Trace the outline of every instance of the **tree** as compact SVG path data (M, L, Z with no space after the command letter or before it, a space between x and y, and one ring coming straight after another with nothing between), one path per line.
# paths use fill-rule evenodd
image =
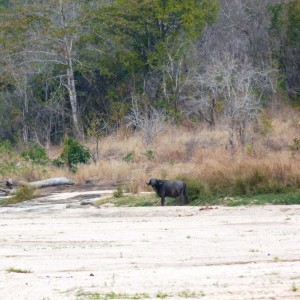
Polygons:
M229 133L229 141L232 146L234 142L234 135L238 136L238 141L245 145L247 138L247 129L249 121L255 118L260 111L262 104L261 100L267 89L273 89L270 70L266 69L256 69L248 60L238 60L229 55L225 55L218 59L212 59L207 66L205 70L195 68L193 74L192 72L187 83L187 87L185 99L189 114L199 114L211 126L215 126L215 115L217 108L222 111L226 122L226 127Z
M56 77L66 89L71 109L71 117L73 122L75 135L81 137L83 133L82 131L79 111L75 78L74 79L75 68L80 65L76 49L76 45L84 31L82 24L84 16L83 9L83 5L81 1L59 0L52 0L45 2L37 1L29 4L23 3L14 7L10 12L18 22L7 18L4 21L4 30L2 36L6 41L7 52L6 61L9 57L15 67L19 68L24 65L31 65L40 70L42 66L56 65Z
M104 30L110 38L103 51L114 55L114 60L118 68L118 76L125 79L123 85L128 84L127 95L122 94L129 99L132 93L137 94L146 92L145 85L149 79L158 81L163 80L164 72L161 66L168 63L170 57L179 59L183 52L177 53L179 48L186 48L187 42L200 36L207 23L213 21L217 10L217 2L213 0L204 0L200 1L190 0L183 1L179 0L143 0L139 1L133 0L117 0L107 5L102 7L94 13L92 24L95 45L104 41L97 35ZM165 93L160 85L157 96L162 99L171 96L169 92ZM112 55L107 61L107 65L112 66ZM178 101L173 101L175 106ZM149 95L148 99L152 99Z
M132 58L130 60L136 63L137 66L143 66L147 69L156 66L164 57L168 46L171 46L175 39L182 36L189 37L198 37L208 21L212 21L215 15L217 8L216 1L209 1L205 0L201 1L189 0L184 1L176 0L156 0L152 1L146 0L139 1L133 0L117 0L110 5L105 6L98 11L95 15L96 20L100 20L105 23L107 29L111 33L115 43L122 46L120 55L124 55L124 59Z
M160 109L156 109L152 106L145 108L147 109L142 109L138 104L138 100L136 96L132 96L132 106L130 114L127 117L129 126L140 129L143 133L146 145L151 144L154 138L157 133L163 130L165 123L165 112Z
M300 66L299 62L300 58L300 0L294 0L288 2L270 6L271 14L272 15L270 31L272 46L272 56L277 63L283 77L281 81L281 88L285 88L291 98L299 101L300 97Z

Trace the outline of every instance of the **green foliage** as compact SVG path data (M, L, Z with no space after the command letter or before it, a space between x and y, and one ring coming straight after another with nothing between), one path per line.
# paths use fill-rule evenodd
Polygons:
M114 191L113 196L116 198L120 198L124 196L123 187L120 185L118 185L116 190Z
M167 45L174 47L175 40L179 37L194 38L199 36L205 26L206 22L212 22L215 18L218 7L217 2L212 0L198 1L188 0L184 1L178 0L167 0L163 1L159 0L150 1L146 0L139 1L133 0L116 0L110 5L104 6L94 13L94 20L95 32L99 31L97 26L101 25L110 35L119 46L119 50L117 53L118 58L122 65L128 65L125 68L131 72L137 68L143 68L147 70L156 66L163 61L166 56L168 49Z
M170 297L172 295L166 294L168 293L159 292L156 294L156 298L163 299Z
M10 2L10 0L0 0L0 9L2 7L6 7L7 8L9 6Z
M117 101L115 101L110 104L111 118L110 116L111 121L115 123L120 124L121 122L124 118L129 108L129 105L126 103L121 102Z
M123 158L123 161L128 162L130 162L134 160L135 154L133 151L128 152Z
M21 153L21 157L25 159L26 160L30 160L34 163L41 164L45 164L49 159L45 150L45 149L37 144L33 144L26 150Z
M144 154L148 160L150 160L154 159L154 155L155 157L154 152L154 151L150 149L148 150L144 153Z
M149 195L124 195L120 197L116 197L101 199L93 203L98 206L103 205L107 203L111 203L118 207L119 206L137 207L141 206L143 207L152 206L156 206L160 205L160 202L157 197L153 194Z
M53 160L52 159L52 164L56 167L61 168L65 166L65 161L60 157L57 158Z
M300 39L300 0L293 0L269 6L271 14L271 22L270 33L273 51L273 56L278 65L283 77L280 83L281 87L285 89L289 87L290 90L294 90L294 93L289 95L295 100L299 102L300 96L299 74L300 70L299 65L295 65L294 62L299 60Z
M288 146L291 151L293 152L300 151L300 138L295 138L294 137L293 142L292 144Z
M87 292L88 293L82 292L81 292L77 294L77 298L75 299L89 299L94 300L98 299L100 300L119 299L146 299L151 297L148 294L144 293L127 294L123 293L118 293L112 292L104 294L97 293L93 293Z
M184 178L182 179L186 182L187 186L189 201L189 202L194 203L192 202L197 201L199 204L203 202L201 201L205 201L212 198L212 194L209 186L200 182L199 181L192 178Z
M254 153L254 149L253 144L247 144L245 149L247 154L249 155L253 155Z
M5 175L10 173L14 171L16 168L16 166L18 159L17 155L13 152L13 148L11 143L7 140L0 140L0 173L1 175Z
M219 199L219 204L222 205L232 206L251 205L265 205L269 204L278 205L299 205L300 203L300 193L295 192L297 193L289 193L269 194L255 195L240 197L234 197L229 199L223 198L224 199Z
M10 157L14 156L13 152L13 148L11 142L7 140L1 140L0 138L0 155L6 154L10 156Z
M27 270L11 267L7 269L6 268L6 272L11 273L22 273L24 274L29 273L33 273L29 270Z
M66 136L68 137L65 137L62 152L59 157L59 158L53 161L53 164L57 166L61 166L66 165L71 169L69 170L75 171L76 169L76 165L77 165L81 163L85 164L89 162L91 155L89 151L82 145L77 141L71 137Z
M2 175L6 175L11 173L11 172L15 171L17 167L16 166L16 162L4 160L0 162L0 174Z
M300 205L300 193L296 191L295 192L279 193L256 194L254 195L244 195L228 197L220 197L209 195L206 196L198 194L198 198L193 197L193 190L189 185L188 189L190 202L189 205L219 205L230 206L253 205L265 205L269 204L278 205ZM111 203L118 207L121 206L135 207L154 206L160 206L160 201L158 197L153 194L151 195L128 195L117 198L109 198L98 200L93 203L98 206L103 205L107 203ZM175 206L182 205L179 199L167 198L166 205L172 206L177 205Z
M239 195L259 194L267 192L271 192L273 187L272 184L267 176L263 174L258 170L254 170L252 173L248 174L245 176L239 176L235 178L233 193ZM278 184L278 188L280 188L279 183Z
M273 129L273 127L272 120L268 118L267 117L265 114L262 114L260 120L260 124L259 131L261 135L265 136L270 133Z

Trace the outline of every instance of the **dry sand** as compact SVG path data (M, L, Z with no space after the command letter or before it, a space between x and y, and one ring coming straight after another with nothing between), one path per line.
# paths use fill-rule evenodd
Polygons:
M100 191L83 194L58 195L20 204L15 207L0 207L0 299L95 299L109 297L151 299L167 297L173 299L193 298L210 299L300 299L300 206L291 206L219 207L215 209L202 210L198 207L156 207L130 208L79 206L80 200L99 196ZM31 273L8 272L9 267L31 271Z

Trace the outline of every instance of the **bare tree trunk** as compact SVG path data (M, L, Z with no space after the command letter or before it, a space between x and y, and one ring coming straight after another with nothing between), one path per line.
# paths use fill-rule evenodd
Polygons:
M77 94L75 86L74 73L73 69L72 62L73 61L69 60L69 65L67 71L67 82L68 80L67 86L72 113L72 118L74 126L75 132L76 137L82 137L82 132L80 128L80 124L79 120L77 102Z
M62 50L63 56L67 65L67 84L64 84L68 91L72 114L72 118L75 132L75 135L78 139L83 137L79 119L78 110L77 94L74 77L73 58L73 45L74 37L64 36L62 44ZM68 24L66 12L64 5L64 1L60 0L60 21L63 28L67 27Z

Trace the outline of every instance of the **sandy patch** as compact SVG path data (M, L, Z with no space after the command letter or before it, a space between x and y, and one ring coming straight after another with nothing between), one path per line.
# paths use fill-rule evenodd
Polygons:
M72 199L73 194L67 199L48 199L44 204L40 201L21 204L16 207L0 207L0 281L1 299L89 299L86 293L98 293L104 296L112 292L129 296L138 293L140 298L150 297L154 299L165 297L176 299L185 298L220 299L300 299L300 206L277 206L224 208L201 210L197 207L164 207L126 208L103 207L99 210L91 206L84 208L66 208L66 201ZM11 267L31 271L31 273L6 272Z

